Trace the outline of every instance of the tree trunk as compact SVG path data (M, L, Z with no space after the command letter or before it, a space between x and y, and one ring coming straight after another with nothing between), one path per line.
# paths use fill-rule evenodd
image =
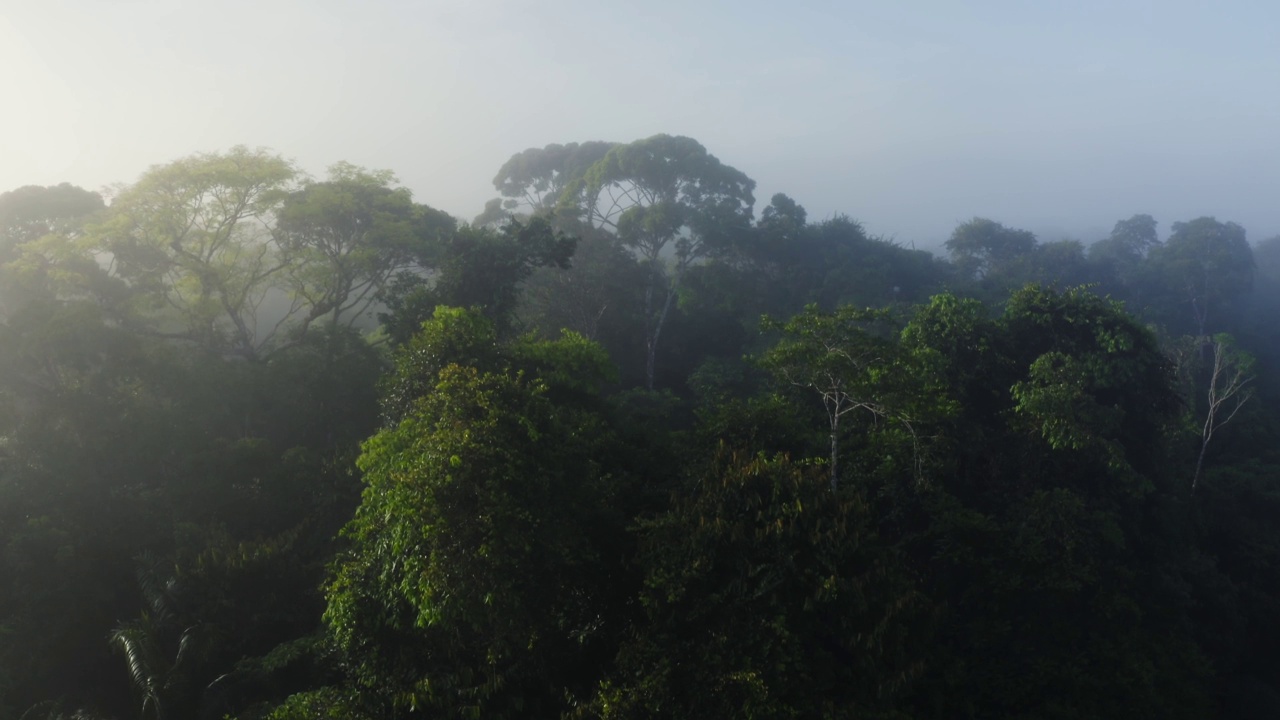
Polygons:
M830 435L831 471L831 488L834 493L837 489L838 485L838 419L832 426L832 431Z
M647 389L654 390L655 381L656 351L660 335L663 328L678 286L674 282L667 292L661 311L656 319L654 326L647 339L646 346L647 355L646 360L646 375Z

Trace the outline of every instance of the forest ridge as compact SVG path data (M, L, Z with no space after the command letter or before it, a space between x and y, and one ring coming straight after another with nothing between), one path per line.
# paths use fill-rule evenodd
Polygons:
M874 237L846 215L812 222L799 202L778 193L756 214L755 182L690 138L660 135L631 142L560 143L516 153L496 173L496 198L468 223L419 202L391 173L338 162L319 180L272 151L239 147L157 165L107 197L67 184L0 193L0 718L366 720L430 717L537 718L1274 718L1280 712L1280 436L1280 237L1251 245L1242 226L1207 216L1173 222L1163 240L1156 218L1134 214L1096 242L1050 241L983 217L957 225L941 258Z

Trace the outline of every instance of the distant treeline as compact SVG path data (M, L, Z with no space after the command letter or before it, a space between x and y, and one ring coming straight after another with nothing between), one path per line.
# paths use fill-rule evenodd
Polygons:
M0 718L362 720L413 718L1280 718L1280 237L1250 245L1240 225L1205 217L1172 223L1163 242L1155 218L1136 214L1087 247L975 218L954 229L944 259L872 236L845 215L812 223L799 203L780 193L756 214L753 181L690 138L661 135L633 142L552 145L515 154L493 179L499 196L469 223L417 202L392 173L337 163L318 181L273 152L239 147L155 166L108 198L67 184L0 193Z

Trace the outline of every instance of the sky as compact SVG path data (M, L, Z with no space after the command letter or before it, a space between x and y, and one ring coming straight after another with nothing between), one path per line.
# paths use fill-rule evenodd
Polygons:
M1242 224L1254 242L1280 233L1280 16L1276 2L1092 1L765 2L556 0L205 0L0 0L0 190L68 182L92 189L134 181L150 166L239 144L272 148L318 177L336 160L393 170L418 200L468 220L495 194L491 179L507 158L525 148L587 140L631 141L659 133L693 136L718 158L757 180L757 213L775 192L786 192L818 220L841 212L903 245L937 249L958 223L979 215L1034 232L1043 240L1104 238L1116 221L1141 212L1153 215L1166 235L1172 222L1208 215Z

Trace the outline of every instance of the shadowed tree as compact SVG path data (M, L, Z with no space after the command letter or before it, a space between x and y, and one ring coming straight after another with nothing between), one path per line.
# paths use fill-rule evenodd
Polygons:
M147 606L138 618L120 624L111 632L110 642L125 658L133 684L141 699L141 717L159 720L190 717L195 708L199 690L192 686L189 666L200 649L200 629L198 625L184 625L176 613L173 579L162 576L159 562L147 555L138 557L138 583Z
M434 259L434 275L431 279L415 273L400 273L379 298L387 305L387 311L378 315L394 343L404 343L418 331L437 305L480 309L504 338L513 333L523 282L539 267L568 268L578 240L556 230L548 217L534 217L526 223L511 219L501 230L477 226L464 226L443 240Z
M928 592L946 607L923 684L929 687L911 716L928 718L1033 717L1207 717L1209 667L1189 633L1187 613L1195 601L1185 595L1183 531L1164 516L1187 489L1172 458L1169 429L1181 413L1171 370L1152 333L1115 303L1079 289L1060 292L1029 286L1011 295L1000 318L988 319L980 304L943 295L919 312L903 334L906 342L934 349L958 412L939 428L936 481L916 495L892 494L899 505L889 515L909 519L915 503L923 516L903 539L920 561Z
M690 720L816 718L900 718L901 697L920 673L928 621L925 602L891 548L877 536L875 515L866 496L854 487L831 493L822 468L778 458L735 455L723 447L704 473L657 518L642 523L639 560L648 575L639 600L645 617L619 654L619 673L602 687L590 717L623 720L682 718Z
M607 235L592 233L578 242L570 268L549 265L538 268L522 286L523 294L519 307L519 324L546 338L556 338L562 329L569 329L603 345L620 367L624 384L640 384L643 380L643 345L642 290L645 280L645 270L628 251Z

